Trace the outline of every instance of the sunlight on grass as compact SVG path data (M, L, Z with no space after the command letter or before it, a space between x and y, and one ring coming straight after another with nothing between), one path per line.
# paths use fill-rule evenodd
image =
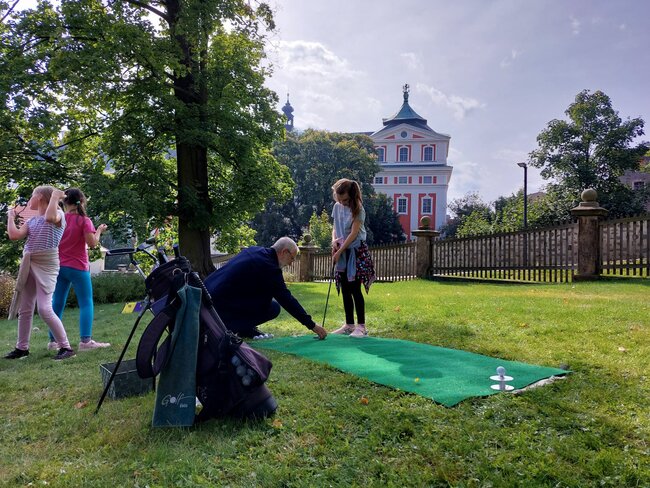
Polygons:
M135 314L121 314L122 304L97 306L94 337L113 344L111 348L83 353L59 364L51 360L45 327L37 319L28 359L0 362L1 417L0 483L10 486L180 486L586 486L650 486L650 383L650 322L649 283L581 283L549 285L511 285L416 281L374 284L367 298L368 329L371 335L411 340L545 366L568 365L573 372L568 378L518 396L502 395L467 400L449 409L421 397L386 388L318 364L275 352L267 352L274 365L268 385L280 403L276 417L261 422L211 421L190 429L154 430L150 427L154 394L114 401L108 399L97 416L92 414L102 389L99 364L115 361L131 329ZM291 283L290 288L318 323L322 320L328 283ZM277 336L311 333L285 313L262 329ZM331 331L343 321L342 303L333 289L325 326ZM1 321L0 342L7 352L14 346L16 321ZM77 309L68 309L63 321L71 338L77 338ZM126 357L135 355L134 343Z

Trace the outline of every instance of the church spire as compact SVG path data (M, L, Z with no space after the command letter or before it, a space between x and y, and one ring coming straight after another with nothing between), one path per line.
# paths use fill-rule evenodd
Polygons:
M294 110L289 101L289 93L287 93L287 100L285 104L282 108L282 112L283 112L286 118L285 129L289 132L293 130L294 126L294 118L293 114Z
M383 126L394 126L403 123L407 123L431 130L427 125L427 121L413 110L409 104L410 85L406 84L402 86L403 92L403 103L399 111L392 116L383 120Z

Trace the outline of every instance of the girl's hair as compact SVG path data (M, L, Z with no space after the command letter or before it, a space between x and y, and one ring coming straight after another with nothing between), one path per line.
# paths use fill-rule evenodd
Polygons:
M352 212L353 218L357 219L362 207L362 197L360 187L356 181L344 178L337 181L332 187L334 200L338 202L338 196L347 194L349 198L349 206Z
M87 199L82 191L78 188L68 188L65 192L64 204L71 206L76 206L77 213L81 216L86 218L86 210L85 208Z
M53 186L47 185L42 185L44 186L39 186L35 188L34 187L33 193L37 193L43 197L48 205L52 195L52 194L55 189Z

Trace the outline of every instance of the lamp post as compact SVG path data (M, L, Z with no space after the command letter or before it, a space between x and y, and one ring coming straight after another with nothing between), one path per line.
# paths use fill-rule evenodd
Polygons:
M520 167L523 168L524 172L523 203L523 218L524 240L523 244L524 258L524 267L527 268L528 264L527 227L528 227L527 216L527 163L521 162L516 164Z

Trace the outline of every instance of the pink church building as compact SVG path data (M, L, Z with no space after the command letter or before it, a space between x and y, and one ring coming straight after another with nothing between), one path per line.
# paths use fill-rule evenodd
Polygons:
M450 136L436 132L427 125L427 120L418 115L409 105L409 85L404 85L403 90L403 104L397 113L391 117L383 120L383 127L370 135L374 143L381 170L374 178L373 185L376 191L383 193L391 198L405 233L410 239L412 230L417 229L420 219L424 216L430 216L432 228L438 229L446 222L447 192L453 168L447 164Z

